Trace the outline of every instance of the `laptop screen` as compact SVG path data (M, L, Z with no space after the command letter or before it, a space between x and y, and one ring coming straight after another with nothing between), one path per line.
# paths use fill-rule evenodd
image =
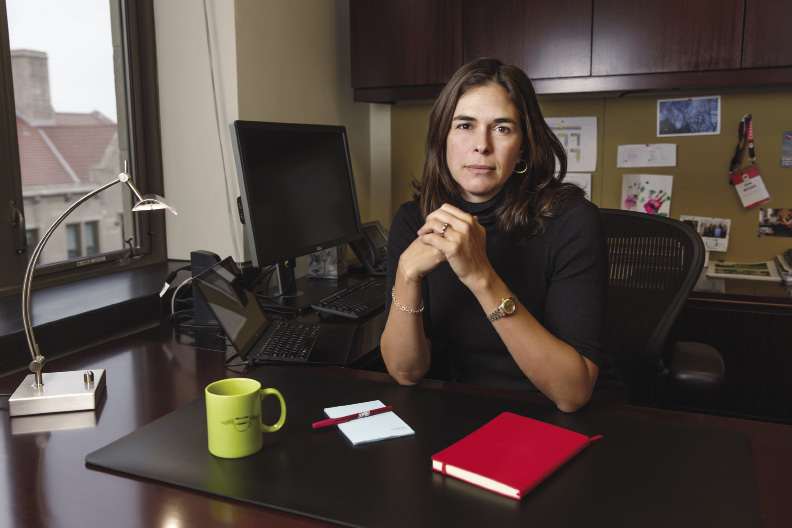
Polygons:
M228 338L243 359L268 326L267 321L253 293L244 288L241 275L234 261L229 257L193 278L193 284L217 319Z

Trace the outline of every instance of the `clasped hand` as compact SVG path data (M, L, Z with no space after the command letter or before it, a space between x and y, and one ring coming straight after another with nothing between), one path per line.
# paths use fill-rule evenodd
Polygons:
M428 215L425 223L418 231L418 237L403 253L400 262L400 267L408 279L418 281L427 274L444 262L448 262L454 272L468 288L473 289L479 280L485 280L492 271L486 252L486 233L476 217L466 213L455 207L445 203L438 209Z

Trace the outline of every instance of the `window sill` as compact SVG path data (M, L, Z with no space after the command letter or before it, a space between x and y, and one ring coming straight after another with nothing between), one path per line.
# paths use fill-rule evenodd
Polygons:
M92 344L158 324L160 319L160 291L168 274L187 263L182 261L168 261L126 270L41 289L34 291L31 300L31 309L36 339L43 355L49 359L72 352ZM23 327L21 305L21 294L0 298L0 374L25 368L31 362Z

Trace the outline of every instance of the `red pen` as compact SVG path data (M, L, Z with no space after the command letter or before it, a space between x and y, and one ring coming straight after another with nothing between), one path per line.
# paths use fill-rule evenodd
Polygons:
M355 419L362 418L390 411L392 410L392 406L386 406L380 408L364 411L343 417L326 419L312 424L312 428L320 428L344 423Z

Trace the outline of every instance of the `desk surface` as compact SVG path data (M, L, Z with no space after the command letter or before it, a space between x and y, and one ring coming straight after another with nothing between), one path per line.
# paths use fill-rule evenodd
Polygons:
M183 409L201 395L206 384L222 377L237 375L224 367L225 353L192 348L167 337L157 341L151 335L124 338L51 362L49 370L107 369L108 388L97 412L9 419L7 413L0 424L1 452L0 517L1 526L84 526L87 522L96 526L285 526L323 526L322 521L133 477L91 469L84 464L85 455L111 443L177 409ZM792 516L792 507L787 498L792 495L792 427L772 424L624 406L595 405L592 410L615 419L626 416L650 421L655 425L671 422L740 432L747 436L760 516L766 526L784 526ZM542 396L428 381L425 388L507 399L535 406L540 415L553 410ZM347 369L310 367L333 376L373 380L394 385L387 376ZM12 392L21 380L21 373L0 379L0 393ZM602 518L608 513L606 503L601 511L591 514ZM663 501L674 503L673 489Z
M688 298L692 300L703 300L730 303L742 303L760 305L783 306L792 309L792 286L773 281L768 281L733 278L707 278L705 270Z

